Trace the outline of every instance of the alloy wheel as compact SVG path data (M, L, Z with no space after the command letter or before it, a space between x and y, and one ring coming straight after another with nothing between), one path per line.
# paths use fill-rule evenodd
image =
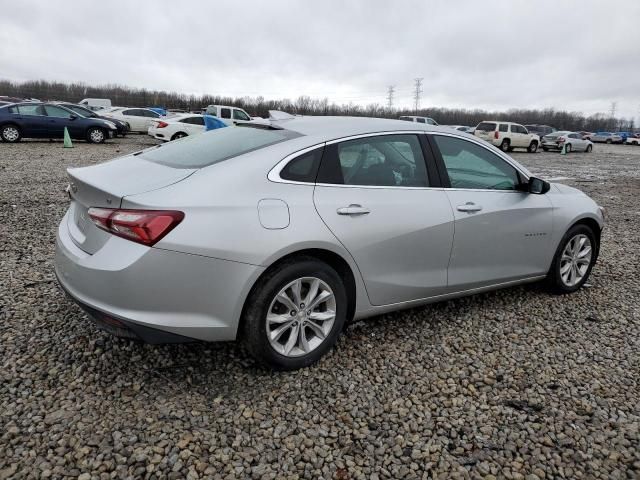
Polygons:
M286 357L297 357L306 355L320 346L331 332L336 318L336 300L333 292L327 283L317 277L302 277L291 282L279 291L271 303L266 318L266 333L271 347L280 354Z
M8 126L3 129L2 134L2 135L6 141L11 142L12 142L16 141L19 137L19 133L18 129L12 126Z
M99 143L103 141L104 139L104 134L101 130L97 129L95 129L90 132L90 137L91 141L95 143Z
M573 287L582 281L588 271L591 261L593 252L591 242L587 235L583 234L578 234L570 239L565 246L560 261L560 276L564 284L568 287Z

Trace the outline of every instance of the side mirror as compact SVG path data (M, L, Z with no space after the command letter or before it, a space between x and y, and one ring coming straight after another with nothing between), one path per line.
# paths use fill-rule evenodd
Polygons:
M534 177L529 177L528 188L529 193L534 194L543 194L547 193L550 189L550 183L538 178Z

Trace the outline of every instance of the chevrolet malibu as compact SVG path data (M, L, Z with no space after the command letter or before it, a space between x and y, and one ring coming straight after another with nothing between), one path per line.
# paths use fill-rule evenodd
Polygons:
M478 138L444 127L393 120L337 117L296 117L258 126L250 125L221 129L140 151L103 164L69 170L69 208L58 229L55 268L61 286L102 327L115 334L154 343L166 342L242 340L248 351L262 363L276 369L295 369L314 363L333 346L346 321L527 282L546 280L553 291L566 294L578 290L587 280L598 255L603 218L600 207L579 190L537 178L505 153Z

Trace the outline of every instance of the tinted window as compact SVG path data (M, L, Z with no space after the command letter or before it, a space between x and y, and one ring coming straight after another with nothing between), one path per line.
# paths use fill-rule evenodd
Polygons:
M19 114L24 115L45 115L45 113L42 105L18 105L17 108Z
M502 132L507 132L509 126L506 124L500 124L499 127L499 131Z
M180 120L181 123L184 123L203 126L204 125L204 121L203 117L190 117Z
M162 116L158 113L151 110L141 110L142 114L142 116L153 118L158 118Z
M44 106L47 116L52 117L60 118L64 118L68 119L72 115L71 112L59 107L49 105L45 105L47 106Z
M252 128L221 128L199 135L186 137L179 142L172 142L151 149L145 150L138 154L141 158L175 168L201 168L216 163L256 150L300 136L299 133L287 130L272 130Z
M476 131L493 131L497 128L495 123L486 122L482 122L476 127Z
M499 157L488 150L472 142L456 138L437 135L433 137L440 152L447 171L452 188L506 190L516 190L520 183L519 176L515 168Z
M234 109L233 112L233 118L237 120L248 121L250 120L249 116L244 112L240 110Z
M322 155L323 147L309 152L308 152L292 160L281 170L280 175L281 179L303 182L315 183L315 182Z
M401 120L408 121L409 121L413 122L413 118L405 116L402 116L398 118Z
M331 145L326 149L318 179L319 183L371 186L393 186L424 187L428 185L426 166L418 138L414 135L384 135L353 140Z
M436 121L430 118L428 120L427 118L427 123L431 125L438 125L437 122L434 122Z
M123 110L122 113L123 115L136 116L142 116L139 109L130 109L128 110Z
M221 118L231 119L231 110L228 108L223 108L220 110L220 114Z
M416 120L419 123L426 123L424 118L417 117Z

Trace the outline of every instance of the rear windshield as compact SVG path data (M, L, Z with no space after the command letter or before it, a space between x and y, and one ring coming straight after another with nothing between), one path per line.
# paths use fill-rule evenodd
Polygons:
M139 155L143 159L175 168L201 168L259 149L301 136L299 133L283 129L274 130L248 127L226 127L188 137L162 145L158 147L142 151Z
M497 128L495 123L485 122L481 122L476 128L477 131L493 131Z

